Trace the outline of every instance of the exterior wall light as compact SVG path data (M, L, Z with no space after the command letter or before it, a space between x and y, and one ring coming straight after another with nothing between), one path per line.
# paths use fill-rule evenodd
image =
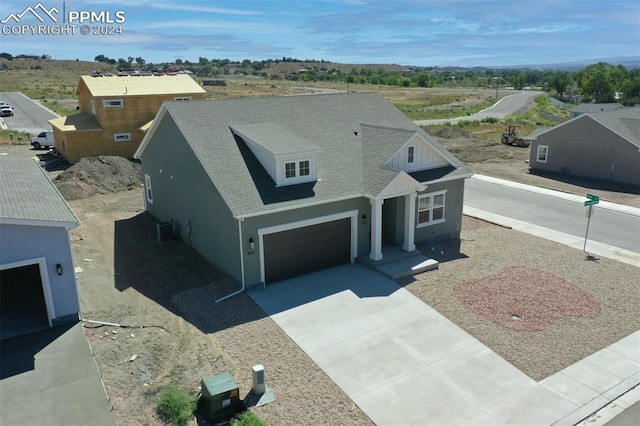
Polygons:
M255 242L253 238L249 238L249 239L248 243L249 247L250 250L254 250L255 248Z
M362 224L366 225L368 222L368 218L366 214L362 214Z
M56 265L56 271L59 276L61 276L63 273L63 269L61 264L59 263L57 264Z

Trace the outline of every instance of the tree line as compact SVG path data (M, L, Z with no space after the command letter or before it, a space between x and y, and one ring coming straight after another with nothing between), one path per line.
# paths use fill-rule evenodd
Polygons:
M213 77L234 74L252 75L272 79L283 79L306 82L325 81L348 84L366 84L408 87L457 87L500 88L511 87L518 90L529 88L546 91L563 101L604 103L617 101L626 105L640 104L640 68L633 68L601 62L590 65L578 71L563 71L548 69L509 69L426 67L394 67L398 70L390 70L368 66L350 68L322 60L300 60L288 57L255 61L250 60L234 61L227 59L209 59L201 56L197 62L178 59L173 63L149 64L141 57L133 57L114 59L99 54L94 60L116 66L119 70L140 69L186 69L201 77ZM274 71L274 65L280 62L295 63L301 67L293 72L284 73Z

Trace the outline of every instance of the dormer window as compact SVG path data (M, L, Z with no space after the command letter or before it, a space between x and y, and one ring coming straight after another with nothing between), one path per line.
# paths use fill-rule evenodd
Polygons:
M414 153L415 147L413 146L409 146L407 152L407 163L410 164L414 163Z
M318 179L318 169L320 148L310 141L300 137L287 128L270 123L244 124L240 127L232 127L231 132L240 137L259 161L278 187L314 182Z
M288 178L295 178L296 176L296 166L295 162L288 162L290 163L285 163L285 177Z
M310 173L310 162L307 160L303 161L300 161L299 164L299 172L300 176L308 176Z
M289 179L292 178L310 176L310 160L303 160L296 162L285 162L285 178Z

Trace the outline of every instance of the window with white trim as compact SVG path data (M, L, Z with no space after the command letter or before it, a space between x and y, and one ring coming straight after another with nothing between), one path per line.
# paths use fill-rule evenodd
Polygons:
M294 162L287 162L289 163L285 163L285 178L295 178L296 176L296 163Z
M299 161L299 176L308 176L310 173L310 162L309 160Z
M96 100L92 99L90 101L90 108L93 115L96 115L96 110L95 101Z
M122 142L131 141L131 133L117 133L115 134L114 135L114 141L117 142Z
M106 99L102 101L103 107L104 108L123 108L124 104L122 99Z
M437 192L418 196L418 215L417 226L426 226L443 222L445 221L445 199L446 191Z
M409 146L407 150L407 163L411 164L412 163L414 162L415 147L413 146Z
M548 146L540 145L537 148L537 162L547 163L548 150Z
M145 189L146 199L148 203L153 204L153 195L152 190L151 179L149 175L145 173Z
M180 97L174 97L174 100L177 101L188 101L192 100L192 97L190 96L184 96Z

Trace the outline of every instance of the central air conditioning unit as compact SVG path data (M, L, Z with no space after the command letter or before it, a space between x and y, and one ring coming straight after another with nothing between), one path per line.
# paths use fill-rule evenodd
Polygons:
M233 378L230 373L227 372L210 377L201 379L201 396L199 400L199 404L198 411L212 423L218 422L224 420L228 421L238 413L246 410L245 406L239 397L239 386Z
M173 240L173 233L172 226L170 222L161 222L157 224L157 235L159 243L164 243L169 242Z

